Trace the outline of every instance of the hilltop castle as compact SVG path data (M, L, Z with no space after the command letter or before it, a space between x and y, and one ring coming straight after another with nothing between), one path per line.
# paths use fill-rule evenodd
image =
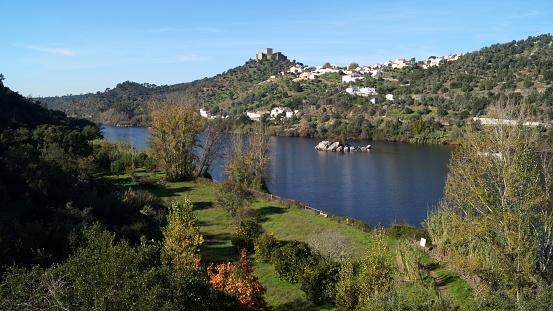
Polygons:
M273 49L271 48L266 48L265 51L265 53L261 52L257 53L255 57L256 62L257 61L264 60L272 60L270 59L277 60L286 60L287 58L285 55L280 52L277 52L273 53Z

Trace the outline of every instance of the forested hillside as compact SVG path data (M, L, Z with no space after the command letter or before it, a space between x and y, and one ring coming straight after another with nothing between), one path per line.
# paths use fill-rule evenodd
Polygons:
M344 140L355 138L428 143L457 143L460 134L458 128L470 122L471 117L481 115L490 104L502 101L528 104L540 115L549 120L553 115L553 66L553 37L548 34L522 40L493 45L465 55L456 61L444 62L440 66L423 69L419 67L405 67L401 69L386 68L375 77L367 76L362 80L346 83L341 83L341 74L335 73L324 74L313 80L297 79L297 74L280 74L295 64L287 61L249 61L214 77L171 86L159 86L126 82L119 84L113 89L83 98L78 98L60 107L70 115L84 117L99 123L138 126L149 126L148 106L153 103L174 100L191 103L210 112L214 116L231 116L226 122L238 129L250 123L245 112L266 111L277 106L286 106L299 112L290 119L262 119L271 126L271 133L277 135L335 138ZM347 86L374 87L379 95L355 96L344 93ZM386 99L385 94L394 94L394 100Z

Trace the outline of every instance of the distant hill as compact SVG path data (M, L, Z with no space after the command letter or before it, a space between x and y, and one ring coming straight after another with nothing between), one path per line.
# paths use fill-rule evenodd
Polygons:
M285 60L266 60L258 62L251 60L242 65L229 70L213 77L182 84L159 86L153 84L132 82L128 81L117 84L115 88L93 94L37 98L51 107L65 111L68 115L82 117L104 124L140 126L148 125L149 119L148 105L172 97L176 96L184 100L191 101L215 111L219 110L218 105L222 105L226 108L231 106L232 102L246 96L252 87L287 69L295 63Z
M428 127L435 128L432 122L463 125L469 117L482 114L488 105L499 100L509 100L531 105L548 118L553 118L553 65L553 37L548 34L502 44L496 44L462 56L457 60L427 69L417 67L385 68L375 77L367 76L362 80L346 83L341 83L341 73L324 74L313 80L296 80L298 74L279 75L297 63L286 60L252 60L213 77L170 86L158 86L127 81L119 84L113 89L80 97L66 98L40 98L44 102L55 105L72 116L84 117L99 123L139 126L148 126L148 105L175 96L184 101L190 101L218 116L242 117L246 112L265 111L276 106L286 106L299 111L294 118L281 124L272 122L280 127L274 134L327 137L336 136L412 141L414 136L411 132L403 133L398 128L392 131L388 128L375 131L386 119L395 119L400 122L395 127L416 122L430 122ZM364 97L345 94L346 86L354 86L375 88L379 95ZM432 139L438 142L446 142L450 137ZM394 99L390 100L385 94L394 94Z

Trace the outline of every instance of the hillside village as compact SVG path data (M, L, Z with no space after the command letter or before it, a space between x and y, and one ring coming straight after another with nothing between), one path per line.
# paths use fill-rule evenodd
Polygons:
M457 60L462 56L469 53L464 53L445 56L430 56L429 59L417 61L413 58L409 61L403 58L376 64L356 67L352 69L348 67L341 67L335 64L326 64L321 66L313 67L301 64L297 64L280 73L281 76L292 74L298 76L293 81L306 80L312 80L317 78L324 74L335 73L342 75L341 79L342 83L348 83L363 79L368 76L373 77L377 77L383 70L390 69L402 69L406 67L412 67L416 66L423 69L438 66L447 62ZM290 118L299 111L287 107L275 107L268 111L264 111L246 112L247 116L254 121L258 121L265 113L272 118L280 117L285 118ZM255 61L270 60L284 60L288 58L282 52L273 52L273 48L266 48L264 52L260 52L255 55ZM346 94L361 96L375 96L379 95L375 88L365 87L348 86L345 90ZM215 118L206 110L200 109L201 116L207 118ZM391 94L386 94L385 99L389 101L393 101L395 97ZM370 102L377 103L379 99L375 97ZM274 80L278 76L271 76L269 80Z

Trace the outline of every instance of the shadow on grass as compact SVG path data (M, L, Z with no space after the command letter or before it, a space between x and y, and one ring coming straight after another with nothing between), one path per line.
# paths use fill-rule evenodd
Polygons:
M163 197L168 198L181 195L180 194L180 193L189 191L193 188L184 186L183 187L173 188L157 188L152 190L152 194L153 193L159 197Z
M313 305L313 304L306 301L299 300L295 300L284 304L282 305L272 307L274 311L278 311L299 310L305 310L309 311L314 310L319 310L322 308Z
M209 209L213 207L213 203L211 202L194 202L193 204L193 208L195 211Z
M219 234L204 234L204 242L201 250L202 260L206 262L222 262L230 260L236 260L238 255L234 248L229 243L230 238L230 234L226 233Z
M266 206L258 209L258 218L260 222L264 222L268 220L268 216L274 214L284 214L286 211L286 209L282 207L274 206Z

